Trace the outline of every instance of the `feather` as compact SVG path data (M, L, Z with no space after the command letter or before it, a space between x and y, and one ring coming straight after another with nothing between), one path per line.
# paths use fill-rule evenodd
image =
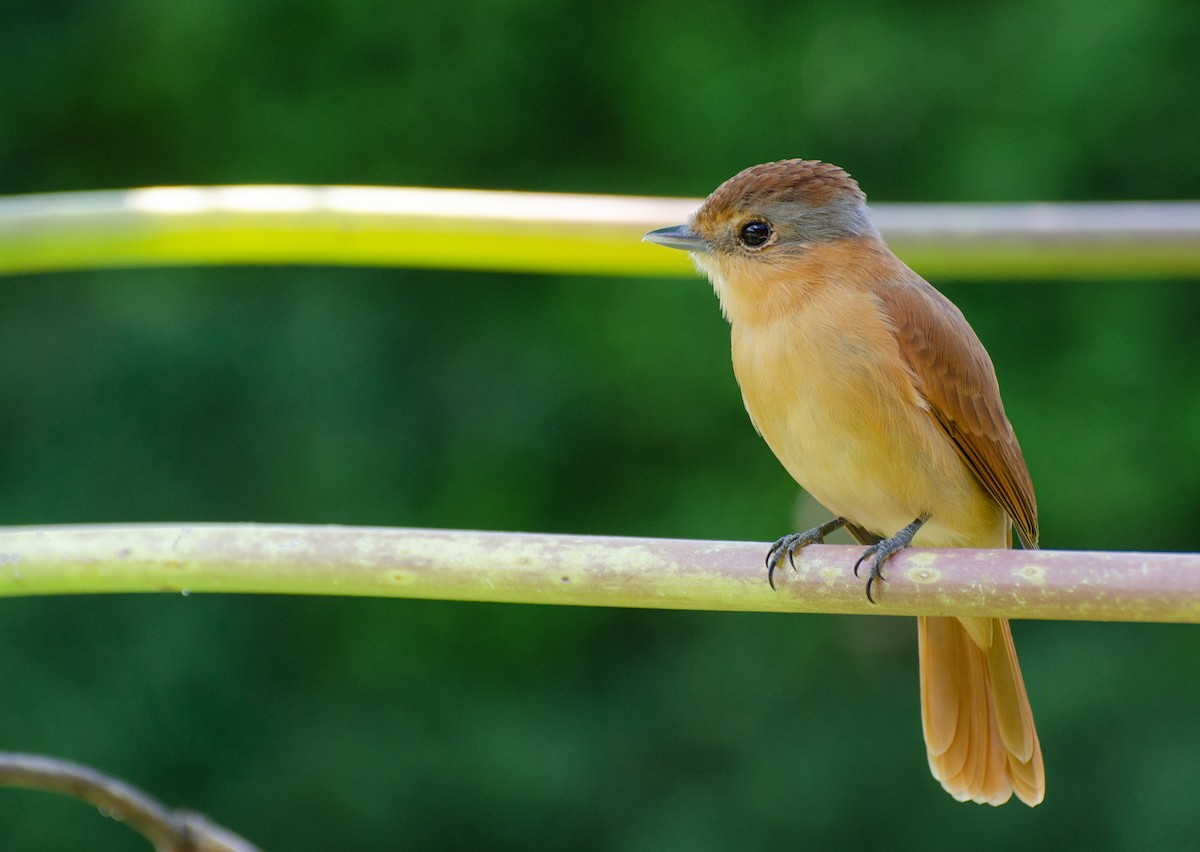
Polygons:
M914 375L918 390L929 405L931 414L952 441L965 463L990 495L1014 521L1025 547L1036 548L1039 534L1036 504L1032 483L1017 440L1004 411L995 374L988 354L957 307L919 276L901 265L903 271L887 286L879 288L878 295L896 331L900 352Z
M919 617L918 624L922 718L931 773L955 799L998 805L1007 801L1014 792L1025 804L1038 805L1044 796L1044 773L1040 748L1014 651L1009 626L1005 619L975 619L990 622L987 628L968 628L964 621L950 617ZM980 647L975 636L986 632L994 639L990 648Z

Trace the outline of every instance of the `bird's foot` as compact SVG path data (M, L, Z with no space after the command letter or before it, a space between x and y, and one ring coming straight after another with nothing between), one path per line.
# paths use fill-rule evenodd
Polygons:
M806 545L814 543L823 543L826 535L846 525L847 519L838 517L804 532L789 534L776 541L769 550L766 559L769 584L774 591L773 574L786 557L793 570L795 570L794 554Z
M893 536L873 544L859 557L854 566L854 574L858 578L860 565L870 558L871 565L866 585L866 597L873 605L872 586L877 581L881 583L885 580L881 570L884 562L894 554L911 545L914 536L927 520L927 516L922 516L905 527Z

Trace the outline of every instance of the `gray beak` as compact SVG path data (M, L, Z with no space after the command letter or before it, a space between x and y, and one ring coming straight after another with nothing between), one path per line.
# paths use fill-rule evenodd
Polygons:
M643 237L643 241L655 243L663 246L692 252L709 250L709 243L697 234L687 225L679 225L655 230L648 233Z

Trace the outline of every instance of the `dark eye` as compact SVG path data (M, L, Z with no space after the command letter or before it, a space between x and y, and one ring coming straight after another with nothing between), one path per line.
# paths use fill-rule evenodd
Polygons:
M765 222L757 220L753 220L742 225L738 233L738 239L741 244L749 248L756 248L762 246L770 239L772 232L771 226Z

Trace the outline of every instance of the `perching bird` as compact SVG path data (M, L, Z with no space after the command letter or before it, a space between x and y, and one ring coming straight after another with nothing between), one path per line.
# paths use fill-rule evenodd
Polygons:
M645 239L688 252L713 285L731 329L733 367L752 423L794 479L836 517L818 528L779 539L768 555L768 577L799 549L843 525L868 548L859 562L868 564L867 596L880 586L884 561L905 546L1003 548L1011 546L1013 524L1027 549L1038 546L1038 523L1032 481L1002 403L991 359L959 309L889 251L875 227L858 184L841 168L815 161L789 160L747 168L717 188L685 225L653 231ZM931 617L918 617L922 720L931 772L955 798L999 805L1015 794L1031 807L1043 801L1045 784L1042 755L1007 619Z

